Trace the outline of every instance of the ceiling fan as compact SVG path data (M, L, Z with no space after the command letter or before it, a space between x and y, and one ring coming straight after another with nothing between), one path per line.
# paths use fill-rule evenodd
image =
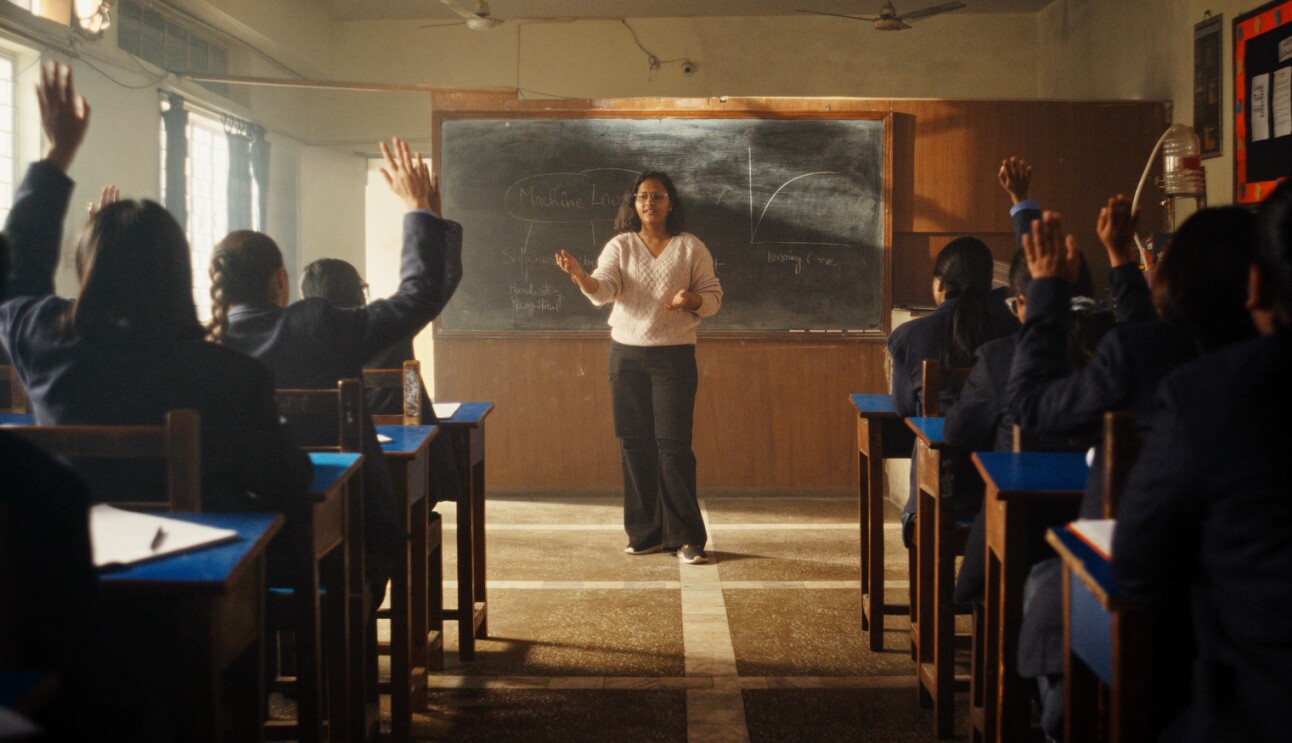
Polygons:
M473 11L463 7L462 0L440 0L443 4L460 16L463 20L455 22L428 24L421 27L428 28L465 25L469 29L477 31L487 31L504 23L508 20L492 15L488 3L484 0L476 0ZM576 20L572 18L544 18L540 19L511 19L512 22L522 23L529 22L563 22Z
M875 29L882 31L896 31L911 28L906 21L912 21L955 10L965 7L965 2L948 2L899 15L896 10L891 0L885 0L877 17L854 16L810 10L798 10L798 12L867 21L873 22Z

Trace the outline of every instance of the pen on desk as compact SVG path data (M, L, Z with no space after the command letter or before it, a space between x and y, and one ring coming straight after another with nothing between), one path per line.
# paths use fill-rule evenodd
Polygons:
M150 546L151 550L155 552L160 549L167 535L162 526L159 526Z

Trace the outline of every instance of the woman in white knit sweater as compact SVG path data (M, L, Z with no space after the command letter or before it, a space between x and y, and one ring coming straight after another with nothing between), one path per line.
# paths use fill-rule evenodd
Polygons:
M556 263L597 307L614 301L609 319L612 339L609 367L615 429L621 445L625 497L625 527L629 542L624 552L637 555L673 550L684 563L707 562L704 546L707 538L696 495L696 461L691 447L694 403L698 379L695 357L696 325L719 310L722 294L711 254L700 240L685 230L683 207L671 180L665 173L650 171L640 174L621 204L614 226L620 233L606 244L591 275L566 250L556 254Z

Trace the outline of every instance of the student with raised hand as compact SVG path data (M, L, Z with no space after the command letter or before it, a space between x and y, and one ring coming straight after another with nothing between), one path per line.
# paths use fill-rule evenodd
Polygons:
M367 303L368 286L353 265L343 259L321 258L307 265L303 271L300 284L302 298L319 297L339 308L360 307ZM430 442L431 482L434 501L456 501L462 487L453 452L451 437L438 436ZM401 415L404 409L402 391L397 389L366 389L364 396L365 411L370 415ZM409 335L363 363L363 369L400 369L405 361L414 359L413 336ZM426 425L437 425L439 421L424 383L419 380L421 421Z
M1199 211L1184 223L1168 245L1155 278L1151 296L1162 319L1120 324L1101 339L1094 358L1080 370L1071 374L1063 360L1066 349L1069 289L1076 246L1072 236L1064 237L1060 215L1047 212L1023 241L1033 279L1029 287L1027 319L1020 334L1007 391L1010 413L1026 432L1038 435L1069 435L1094 441L1106 410L1134 411L1141 432L1156 429L1154 400L1159 382L1168 372L1199 356L1252 336L1255 330L1244 308L1248 269L1256 238L1254 218L1243 209L1230 207ZM1028 579L1018 658L1020 675L1038 679L1046 709L1042 724L1052 736L1061 728L1063 641L1060 566L1054 558L1035 565ZM1098 519L1103 513L1102 453L1098 448L1081 505L1081 516ZM1154 709L1168 710L1184 674L1166 672L1155 686ZM1154 641L1188 643L1187 626L1172 625L1177 637L1161 632Z
M909 321L893 330L888 339L888 349L892 364L892 395L895 411L903 418L923 415L922 362L926 359L938 359L944 367L966 367L973 364L974 354L982 343L1013 333L1018 321L1006 308L1002 298L993 299L992 289L993 259L989 248L975 237L959 237L947 244L938 255L934 267L932 291L937 308L932 314ZM904 544L911 547L917 494L915 461L912 457L910 495L902 515ZM940 396L941 409L951 409L957 394L945 389ZM961 515L972 515L972 509Z
M1292 188L1283 183L1259 208L1259 241L1251 271L1247 306L1261 337L1217 351L1179 369L1160 384L1158 419L1131 473L1121 501L1113 541L1112 573L1122 597L1171 606L1177 596L1188 595L1196 646L1192 662L1193 684L1187 710L1162 739L1176 741L1282 741L1292 726L1292 567L1292 457L1292 428L1287 427L1292 410L1292 222Z
M305 454L290 444L277 414L270 373L253 360L205 341L193 305L189 247L182 229L164 208L150 201L118 201L102 207L81 232L74 257L81 288L75 301L54 296L53 274L58 263L62 227L73 183L65 174L89 126L89 106L75 95L70 70L56 63L42 70L38 91L43 128L49 144L44 159L32 165L18 191L5 230L13 246L13 267L0 309L0 336L27 390L36 421L41 424L159 425L171 409L195 409L201 416L202 497L204 509L244 508L301 492L308 484L312 465ZM136 499L142 489L164 487L163 473L102 463L78 466L97 500Z
M339 379L360 379L364 361L421 330L440 313L461 280L461 226L440 217L440 192L427 164L398 138L390 147L380 144L386 162L381 171L391 189L406 204L399 290L390 297L352 308L338 308L317 297L289 303L289 281L279 248L269 236L253 231L235 231L216 244L210 266L212 308L211 339L255 358L269 368L278 388L335 389ZM406 536L398 525L389 475L370 415L365 417L363 437L366 562L376 605L381 601L390 572L390 544Z

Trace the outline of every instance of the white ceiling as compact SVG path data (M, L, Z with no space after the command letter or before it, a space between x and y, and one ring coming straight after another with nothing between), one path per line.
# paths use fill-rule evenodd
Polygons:
M492 15L503 19L558 18L600 19L613 18L740 16L769 15L798 15L797 9L807 9L831 13L872 16L877 14L883 0L488 0ZM459 20L440 0L318 0L331 16L339 20L410 19L438 21ZM983 13L1036 12L1054 0L964 0L967 7L953 12L958 14ZM911 11L939 4L944 0L893 0L898 12ZM476 0L455 0L461 7L474 8Z

